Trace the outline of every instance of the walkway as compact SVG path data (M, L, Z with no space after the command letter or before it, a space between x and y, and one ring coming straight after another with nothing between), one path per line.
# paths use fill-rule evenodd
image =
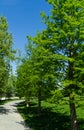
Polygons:
M18 100L16 101L12 101L8 103L7 103L4 105L0 105L0 130L31 130L27 127L26 127L24 122L22 118L18 112L17 111L16 105L20 102L22 101Z

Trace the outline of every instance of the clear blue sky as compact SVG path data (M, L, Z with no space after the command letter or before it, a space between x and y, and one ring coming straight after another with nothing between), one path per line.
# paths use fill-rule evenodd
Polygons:
M34 36L38 30L39 31L40 31L45 28L45 26L42 22L41 24L40 12L43 11L44 11L48 14L49 14L51 6L44 0L0 0L0 14L1 16L5 16L7 19L9 27L9 32L11 32L13 36L14 46L15 49L19 49L23 52L22 53L24 52L25 45L27 42L26 36L29 35L30 35Z
M32 35L34 36L39 29L39 31L42 30L45 26L45 25L41 23L40 13L41 11L45 11L48 14L50 10L50 5L44 0L0 0L0 15L5 16L7 19L9 26L9 30L12 34L14 39L15 48L17 48L21 50L22 52L24 49L25 43L27 43L26 35L29 34L27 35Z

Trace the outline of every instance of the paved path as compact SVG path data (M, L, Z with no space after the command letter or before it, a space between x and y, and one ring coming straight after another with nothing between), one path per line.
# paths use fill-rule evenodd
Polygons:
M18 100L16 101L12 101L8 103L7 103L4 105L0 105L0 130L31 130L27 127L26 127L24 122L22 118L18 112L17 111L16 105L20 102L22 101Z

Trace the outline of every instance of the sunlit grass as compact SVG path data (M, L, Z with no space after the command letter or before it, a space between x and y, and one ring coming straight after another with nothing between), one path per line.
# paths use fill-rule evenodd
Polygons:
M69 105L67 104L61 103L63 104L57 104L51 103L44 101L42 101L42 111L40 116L38 116L37 111L37 102L36 100L32 100L31 104L30 102L30 107L27 108L25 105L25 103L23 102L18 105L18 109L21 114L23 117L25 121L32 130L70 130L70 120ZM79 130L83 130L84 128L84 101L80 101L82 102L78 105L77 106L77 114L78 120Z

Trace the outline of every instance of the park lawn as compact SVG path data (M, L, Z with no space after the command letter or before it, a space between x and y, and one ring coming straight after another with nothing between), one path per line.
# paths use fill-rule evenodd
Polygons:
M70 130L70 122L69 105L64 103L58 104L51 103L44 101L42 101L42 112L40 116L37 113L37 102L36 100L32 100L30 104L30 107L27 108L25 105L25 103L23 102L18 105L18 111L20 112L24 119L27 125L33 130ZM84 101L81 101L80 104L77 104L77 114L78 120L79 130L83 130L84 128Z

